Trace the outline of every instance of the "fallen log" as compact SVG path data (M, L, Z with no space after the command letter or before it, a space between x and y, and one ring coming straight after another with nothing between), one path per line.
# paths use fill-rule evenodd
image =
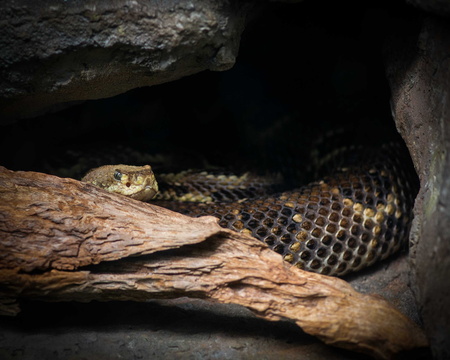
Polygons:
M252 237L221 228L214 217L190 218L159 207L107 192L79 181L33 172L14 172L0 167L0 310L5 316L18 313L20 299L27 298L51 301L129 300L140 301L158 298L176 298L182 296L208 299L219 302L240 304L267 320L291 319L306 332L319 338L328 344L366 353L380 359L389 359L399 352L427 346L427 341L421 329L382 298L358 293L351 286L341 279L305 272L290 266L280 256Z

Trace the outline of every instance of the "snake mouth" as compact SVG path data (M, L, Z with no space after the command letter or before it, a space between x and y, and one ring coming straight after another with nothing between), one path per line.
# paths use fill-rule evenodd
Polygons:
M146 186L144 190L142 190L149 194L149 197L150 195L152 199L156 194L158 191L154 187L150 186Z
M158 189L151 185L146 185L141 191L137 192L130 196L131 197L134 199L143 201L147 201L151 200L155 196L158 191Z

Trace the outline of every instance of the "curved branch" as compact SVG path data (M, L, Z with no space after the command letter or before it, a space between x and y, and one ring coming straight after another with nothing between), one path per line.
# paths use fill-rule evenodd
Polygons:
M213 217L192 219L162 208L110 193L81 182L32 172L13 172L0 167L0 296L3 313L13 314L18 311L15 299L26 297L44 300L129 300L142 301L152 298L173 298L183 296L206 298L219 302L241 304L267 320L292 319L306 332L321 339L326 343L370 354L381 359L388 359L401 351L427 346L426 338L419 327L381 298L358 293L343 280L306 272L290 267L281 257L254 238L220 228Z

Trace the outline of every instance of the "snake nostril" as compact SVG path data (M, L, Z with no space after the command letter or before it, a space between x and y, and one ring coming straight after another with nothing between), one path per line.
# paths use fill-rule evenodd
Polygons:
M128 181L126 184L127 187L130 187L131 185L130 181L129 183Z

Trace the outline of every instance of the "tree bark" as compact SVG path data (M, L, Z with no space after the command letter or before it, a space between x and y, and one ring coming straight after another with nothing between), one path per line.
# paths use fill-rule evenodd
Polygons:
M291 319L306 332L319 338L328 344L366 353L380 359L389 359L399 352L427 346L427 341L421 329L382 298L358 293L343 280L302 271L291 267L278 255L256 239L221 228L213 217L190 218L153 205L116 195L72 179L62 179L54 176L31 172L14 172L0 167L0 312L13 315L19 311L17 300L28 298L52 301L128 300L143 301L153 298L172 298L187 296L243 305L267 320Z

